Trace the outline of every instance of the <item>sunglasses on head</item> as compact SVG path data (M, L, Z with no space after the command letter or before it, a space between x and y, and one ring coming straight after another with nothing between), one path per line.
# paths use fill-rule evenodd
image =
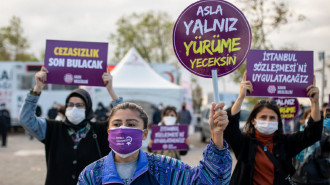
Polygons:
M275 100L268 100L262 99L264 100L259 100L259 102L257 102L261 105L268 104L275 105L276 107L277 103Z

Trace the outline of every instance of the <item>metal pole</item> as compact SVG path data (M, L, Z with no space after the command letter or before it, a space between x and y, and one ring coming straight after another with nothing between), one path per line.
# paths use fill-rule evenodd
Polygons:
M319 59L322 60L322 83L321 98L321 105L323 105L324 101L324 97L325 81L325 52L319 52Z
M213 88L214 92L215 102L217 105L220 101L218 87L218 83L217 70L212 70L212 74Z

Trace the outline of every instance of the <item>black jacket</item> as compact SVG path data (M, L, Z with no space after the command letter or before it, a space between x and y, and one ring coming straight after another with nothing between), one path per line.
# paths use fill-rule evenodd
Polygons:
M238 185L242 184L247 185L253 185L253 180L254 168L255 156L257 149L258 144L257 139L253 136L242 133L239 128L239 119L240 113L234 115L230 115L230 111L228 111L229 123L224 133L224 137L231 147L233 149L237 162L236 166L232 175L230 184L234 185ZM315 122L310 118L308 125L304 131L298 132L291 134L285 135L275 132L273 140L274 144L273 149L273 154L277 160L282 166L293 174L295 170L292 164L292 158L297 155L300 151L316 142L316 141L320 140L322 131L322 124L323 120ZM279 172L275 166L274 173L274 185L283 185L290 184Z
M97 140L101 151L101 155L103 156L107 155L110 151L108 140L107 127L107 123L91 123L91 128L86 137L81 140L77 148L74 147L74 143L70 135L68 134L67 125L63 124L63 122L52 120L47 120L47 128L45 140L41 141L45 144L46 158L47 170L46 185L57 185L76 184L80 173L86 166L95 161L101 158L98 151L96 141L93 137L93 131L97 136Z

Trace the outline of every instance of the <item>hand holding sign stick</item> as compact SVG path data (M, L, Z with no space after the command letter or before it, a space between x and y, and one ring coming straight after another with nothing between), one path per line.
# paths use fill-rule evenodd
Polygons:
M108 72L104 73L103 72L102 79L108 92L114 101L115 100L119 99L119 98L116 94L113 88L113 79L109 69L107 67L107 71Z
M37 92L41 92L43 88L45 85L46 79L47 81L47 76L48 70L44 67L42 67L40 71L35 74L35 80L36 84L33 89L33 90Z
M315 86L315 77L314 75L313 83L314 84L310 85L306 88L308 98L309 97L310 97L311 105L311 115L312 119L316 122L320 120L321 118L319 102L319 91L318 87Z
M223 108L225 104L222 102L218 104L212 103L212 105L209 116L209 122L212 140L217 147L221 149L222 147L223 149L223 133L229 122L227 114L227 112L223 110Z
M247 20L242 12L233 5L225 1L215 1L201 0L192 4L184 10L176 21L173 31L173 43L174 51L179 61L186 69L195 74L205 78L212 78L213 82L213 87L215 99L217 106L212 106L213 116L225 117L228 115L222 115L224 103L220 103L218 87L218 77L224 76L234 71L243 63L249 52L251 45L251 40L252 36L250 27ZM219 148L223 148L223 134L221 130L226 127L226 121L214 117L210 118L210 123L213 141ZM218 28L216 24L220 19L223 25L225 20L232 20L234 23L230 25L228 29ZM192 26L194 31L190 32ZM205 20L202 24L200 20ZM211 11L212 9L217 11Z

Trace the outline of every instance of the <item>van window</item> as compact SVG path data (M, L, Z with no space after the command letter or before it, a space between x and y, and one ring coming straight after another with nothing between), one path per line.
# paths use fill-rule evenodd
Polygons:
M35 74L33 73L26 73L24 74L18 74L17 77L17 89L20 90L29 90L35 86ZM43 90L47 90L48 89L48 85L46 84L44 88L43 89Z
M210 109L208 109L205 111L204 118L208 119L209 117Z
M240 115L240 121L247 121L248 118L250 114L250 111L246 110L241 110Z
M18 81L17 85L17 89L20 90L28 90L32 88L34 84L33 85L34 81L34 74L31 74L27 73L25 74L21 74L17 75L17 81Z

